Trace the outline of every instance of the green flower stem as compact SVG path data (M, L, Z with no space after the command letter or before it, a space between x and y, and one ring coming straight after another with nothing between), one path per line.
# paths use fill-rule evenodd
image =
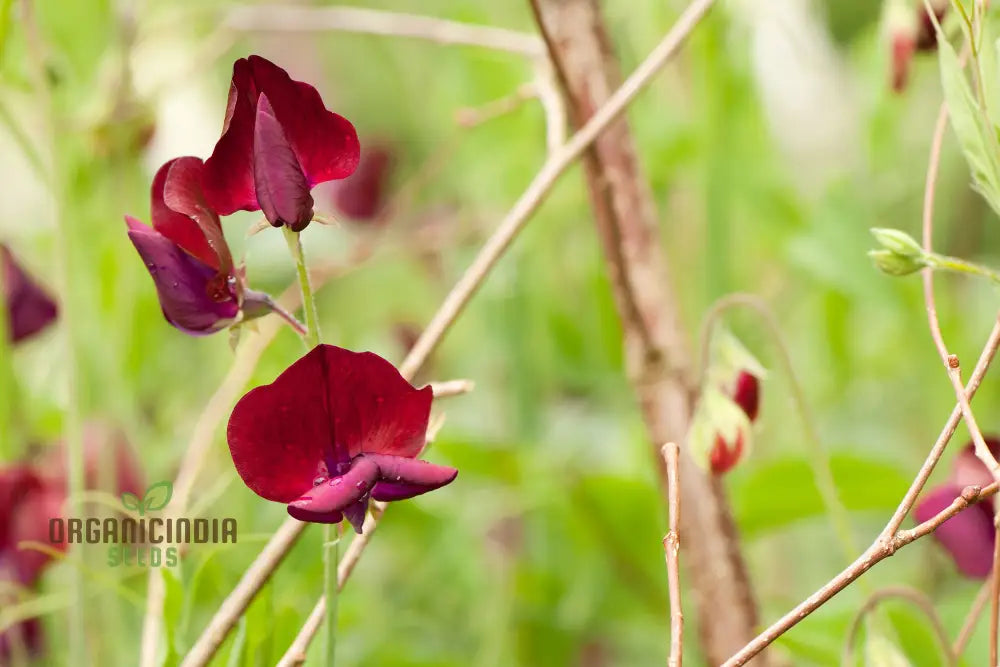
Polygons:
M22 18L26 42L30 55L33 88L43 113L45 135L39 155L47 162L45 171L50 174L51 198L50 212L57 225L56 242L55 281L60 299L60 317L64 350L62 366L65 374L66 400L63 422L67 477L66 483L67 499L64 509L70 517L83 517L82 495L85 489L82 425L80 402L79 333L77 322L75 261L73 247L77 228L66 214L66 177L59 159L65 153L69 136L64 129L67 125L61 113L45 68L50 59L46 44L36 19L35 4L29 0L22 0ZM73 601L68 610L67 665L82 665L88 662L85 608L86 590L82 572L84 560L82 549L70 549L67 558L75 565L70 569L69 580L70 597Z
M338 582L339 552L339 524L330 524L324 527L324 589L326 601L326 612L324 623L323 664L328 667L332 667L335 663L339 587Z
M325 526L322 550L324 566L324 591L327 602L323 649L324 657L322 663L325 667L335 666L339 556L339 536L337 523ZM306 331L304 339L310 350L319 344L320 338L316 305L304 256L300 234L290 230L286 225L282 229L291 254L295 262L298 280L301 289Z
M924 258L928 266L936 270L943 270L958 273L970 274L985 277L995 283L1000 284L1000 273L987 267L964 260L958 258L930 253Z
M301 291L306 329L305 342L310 349L319 344L320 336L317 311L299 233L292 231L285 225L282 229L291 254L296 264L297 276Z

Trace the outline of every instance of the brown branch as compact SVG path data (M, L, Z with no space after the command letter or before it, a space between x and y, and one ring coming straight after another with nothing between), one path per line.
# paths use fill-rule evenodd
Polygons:
M951 505L930 519L909 530L900 531L887 543L877 541L863 554L839 574L759 635L752 641L723 663L723 667L734 667L745 664L778 637L802 620L878 563L914 541L931 533L944 522L972 504L993 496L998 492L999 484L995 482L981 489L974 486L966 487Z
M536 36L502 28L470 24L433 17L354 7L315 7L280 5L255 5L237 7L229 11L223 24L230 29L246 31L287 31L291 32L338 31L421 39L439 43L481 47L536 57L544 55L544 49Z
M696 381L689 363L689 352L661 243L656 207L640 165L633 137L625 120L620 120L599 137L583 160L591 206L603 248L623 329L626 364L632 387L644 417L650 448L660 476L664 502L668 504L668 486L660 448L663 442L683 442L689 424ZM707 662L717 664L753 636L758 615L722 483L702 471L686 453L681 458L682 491L685 510L680 519L685 538L686 566L699 615L700 642ZM571 121L578 126L589 124L608 100L620 76L598 0L532 0L532 6L566 96ZM681 21L697 22L711 6L711 2L696 2L687 9Z
M663 541L668 579L671 619L671 637L668 667L681 667L683 656L683 618L679 569L679 558L680 540L678 527L680 514L679 462L680 448L676 443L671 442L664 445L662 452L667 472L669 499L668 503L669 531Z
M918 608L928 620L937 639L945 660L946 667L950 667L956 664L957 658L953 651L946 631L938 614L927 596L920 592L904 586L893 586L876 591L865 601L853 619L849 628L841 662L842 665L855 665L854 646L863 618L883 602L894 598L906 601Z
M690 32L712 5L715 0L695 0L684 12L670 31L588 122L557 150L550 153L542 167L448 295L418 340L400 365L400 373L407 378L412 378L419 371L482 284L489 273L558 180L575 161L618 116L669 60ZM261 570L261 579L255 582L244 578L223 604L230 611L226 617L217 617L220 632L204 632L191 651L198 651L198 660L185 660L184 667L192 667L207 664L242 613L238 606L226 604L234 597L253 596L266 582L278 562L274 561L270 571ZM366 529L365 534L354 538L341 565L347 578L371 537ZM294 520L288 519L282 528Z

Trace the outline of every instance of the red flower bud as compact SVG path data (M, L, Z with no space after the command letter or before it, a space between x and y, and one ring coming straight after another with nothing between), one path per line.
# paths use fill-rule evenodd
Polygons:
M57 316L57 305L42 288L38 286L16 261L9 249L0 243L0 269L3 279L3 292L2 296L7 308L6 317L10 338L13 343L17 343L38 333L51 324Z

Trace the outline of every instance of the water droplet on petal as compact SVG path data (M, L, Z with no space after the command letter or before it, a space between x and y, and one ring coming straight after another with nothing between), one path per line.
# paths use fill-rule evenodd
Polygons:
M342 478L340 477L336 477L332 479L331 479L329 483L330 486L334 486L338 485L342 483Z
M314 487L318 486L324 482L325 480L326 482L326 477L322 476L317 476L313 481L313 485Z

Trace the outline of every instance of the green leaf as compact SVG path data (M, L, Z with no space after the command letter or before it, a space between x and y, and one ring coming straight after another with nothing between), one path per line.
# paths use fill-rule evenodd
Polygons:
M875 633L869 633L865 646L865 667L910 667L911 663L895 645L883 635Z
M125 509L139 512L141 516L143 511L140 498L133 493L129 492L125 492L121 494L121 500L122 504Z
M975 188L996 212L1000 215L1000 166L995 150L997 143L994 127L988 127L955 50L939 26L935 24L938 32L939 56L943 90L951 124L972 172ZM987 49L992 56L994 49Z
M169 502L172 496L172 483L169 481L162 481L152 485L146 490L143 501L143 511L156 511L164 508Z
M815 484L811 467L805 458L788 458L754 468L748 475L734 478L731 496L738 523L742 533L749 537L786 528L799 521L821 517L825 511L822 499ZM831 459L831 467L839 496L850 511L877 511L892 512L909 486L909 478L893 465L850 454L834 454Z
M172 667L179 664L183 648L178 646L179 635L177 631L184 606L185 597L183 584L170 568L162 567L160 572L164 582L165 590L163 605L163 622L166 634L166 643L167 651L161 667Z

